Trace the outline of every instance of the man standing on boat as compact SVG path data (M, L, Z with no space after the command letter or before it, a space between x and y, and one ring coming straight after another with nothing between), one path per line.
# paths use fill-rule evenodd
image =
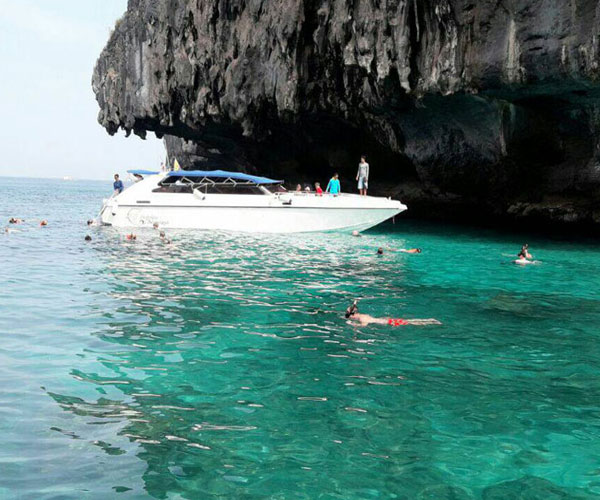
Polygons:
M369 165L366 161L366 157L363 155L358 166L358 170L356 178L358 182L358 188L360 195L366 196L367 194L368 185L369 169Z
M115 193L119 194L123 191L124 187L122 182L119 178L119 176L120 175L116 174L114 176L114 181L113 185Z
M326 191L327 192L334 196L338 196L341 192L341 187L338 174L336 172L330 180L327 186Z

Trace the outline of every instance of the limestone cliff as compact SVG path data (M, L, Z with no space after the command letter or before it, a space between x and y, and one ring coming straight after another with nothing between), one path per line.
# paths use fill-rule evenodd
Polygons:
M600 1L590 0L130 0L126 14L120 19L94 70L93 85L100 107L99 122L112 134L120 128L144 136L147 130L166 137L168 149L188 168L204 164L232 167L285 178L326 181L332 170L339 170L349 189L360 153L368 154L372 168L372 187L381 193L398 195L420 213L465 214L600 224L600 70Z

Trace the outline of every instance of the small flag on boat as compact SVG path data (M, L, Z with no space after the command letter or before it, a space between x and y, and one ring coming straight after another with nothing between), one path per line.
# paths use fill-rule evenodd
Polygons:
M173 170L176 171L182 170L181 169L179 162L178 162L176 158L174 161L174 166Z

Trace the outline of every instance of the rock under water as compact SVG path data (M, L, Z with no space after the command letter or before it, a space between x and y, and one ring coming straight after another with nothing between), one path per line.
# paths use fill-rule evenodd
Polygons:
M92 82L100 108L99 121L112 135L121 128L144 137L148 130L166 138L167 150L186 168L218 166L282 177L291 181L326 181L333 171L339 171L346 189L353 189L359 154L367 153L371 164L371 192L401 197L416 214L580 224L600 227L600 35L600 1L594 0L129 0L127 12L119 21L97 63Z

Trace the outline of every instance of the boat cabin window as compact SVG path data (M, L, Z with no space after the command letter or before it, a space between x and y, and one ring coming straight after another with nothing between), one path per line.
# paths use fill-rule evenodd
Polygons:
M199 178L187 177L183 179L178 177L168 177L161 181L157 188L152 191L156 193L192 193L194 189L206 194L234 194L238 195L243 194L261 195L270 194L271 190L275 190L277 186L270 186L267 188L261 185L246 183L220 182L217 180L214 182L207 182L206 178Z
M235 185L229 184L217 184L213 185L207 185L196 188L203 193L212 194L239 194L237 195L250 194L259 195L266 194L256 185L251 185L239 184Z

